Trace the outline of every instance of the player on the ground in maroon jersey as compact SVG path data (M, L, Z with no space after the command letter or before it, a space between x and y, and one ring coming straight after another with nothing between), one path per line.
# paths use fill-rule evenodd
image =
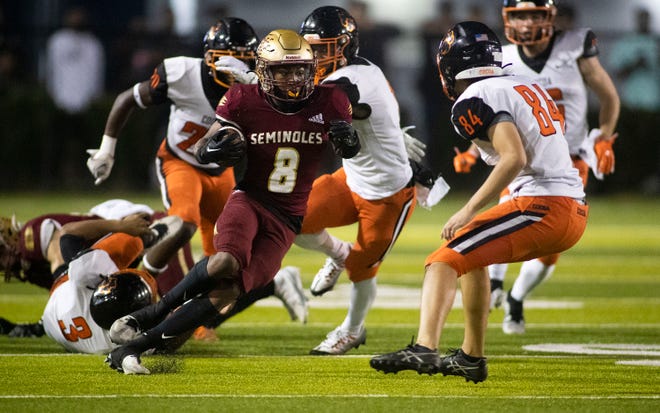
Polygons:
M108 219L119 219L136 212L147 212L153 220L162 218L168 214L159 211L155 212L147 205L134 203L121 199L111 199L95 206L85 213L53 213L41 215L31 219L23 224L12 218L0 217L0 272L4 272L6 282L13 278L50 290L55 279L66 270L67 265L60 249L60 238L62 226L68 223L101 218ZM157 279L159 295L163 295L179 282L194 262L190 243L186 243L169 262L166 269ZM7 334L17 338L43 335L43 329L38 322L15 324L0 317L0 334Z
M257 50L257 85L234 85L221 100L216 111L217 120L196 148L197 160L230 165L246 156L248 168L217 221L214 242L216 253L198 262L183 280L158 303L121 318L109 330L114 341L127 343L110 353L107 360L112 368L127 374L150 374L138 359L142 353L215 316L229 312L240 296L268 283L273 279L301 226L312 184L318 172L326 145L331 141L336 153L343 157L352 157L359 151L360 143L351 123L351 105L344 92L333 86L314 86L316 60L309 44L296 32L289 30L275 30L264 37ZM171 316L165 319L168 312L178 306L182 307Z

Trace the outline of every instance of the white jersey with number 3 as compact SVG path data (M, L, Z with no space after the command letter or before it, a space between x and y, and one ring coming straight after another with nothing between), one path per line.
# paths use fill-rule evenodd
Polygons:
M108 275L119 270L106 251L94 249L87 252L73 260L69 265L68 273L62 276L69 278L53 289L42 316L42 321L46 334L69 351L77 353L89 353L96 354L107 353L118 346L110 341L108 332L95 323L90 312L90 301L95 288L102 281L101 274Z
M508 188L512 196L564 196L580 199L585 196L581 179L573 165L563 133L563 119L556 106L547 93L541 86L522 76L498 76L484 79L471 84L461 95L452 108L452 121L457 132L463 137L474 142L478 147L482 157L487 164L494 165L499 161L499 157L488 137L487 132L490 126L501 120L513 122L518 129L528 162L510 184Z
M578 67L578 60L585 54L585 41L590 29L576 29L557 33L551 51L541 71L537 72L526 64L521 57L522 52L517 45L507 45L503 47L503 66L509 65L504 69L509 73L527 76L545 88L556 103L566 122L566 138L569 144L569 150L572 155L578 154L580 146L587 136L588 130L587 118L588 96L588 91Z

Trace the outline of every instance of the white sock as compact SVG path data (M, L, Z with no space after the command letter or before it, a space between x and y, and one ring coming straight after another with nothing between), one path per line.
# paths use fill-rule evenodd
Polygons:
M147 255L144 255L142 261L143 266L151 275L156 276L162 273L168 268L168 264L161 268L157 268L149 263L147 259Z
M502 264L493 264L488 266L489 278L492 280L504 281L506 273L508 266L508 264L504 263Z
M537 259L533 260L527 261L522 264L519 275L515 281L511 291L511 297L519 301L523 301L530 292L535 288L544 280L550 277L556 265L547 266Z
M349 310L347 315L341 326L341 330L348 330L351 334L355 334L359 333L363 326L368 312L371 307L376 296L377 286L376 277L352 284Z
M350 244L331 235L325 230L315 234L299 234L295 240L295 244L302 248L309 249L321 252L335 260L340 261L344 261L350 251Z

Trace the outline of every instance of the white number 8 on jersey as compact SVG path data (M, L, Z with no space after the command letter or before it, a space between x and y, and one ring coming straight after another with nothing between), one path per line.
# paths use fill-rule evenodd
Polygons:
M295 149L288 147L279 148L275 156L274 168L269 177L268 187L269 191L277 193L291 193L295 186L297 179L297 175L300 158L299 154Z

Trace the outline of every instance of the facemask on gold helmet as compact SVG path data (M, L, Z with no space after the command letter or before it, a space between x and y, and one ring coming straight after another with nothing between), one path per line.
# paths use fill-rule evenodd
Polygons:
M311 46L301 35L292 30L280 29L271 32L265 36L257 49L257 58L256 71L262 91L272 98L282 102L299 102L309 97L314 89L314 80L316 68L316 62Z
M530 0L526 1L518 0L504 0L504 5L502 11L505 35L508 40L515 44L529 46L548 40L553 34L553 27L554 21L557 11L554 0Z

